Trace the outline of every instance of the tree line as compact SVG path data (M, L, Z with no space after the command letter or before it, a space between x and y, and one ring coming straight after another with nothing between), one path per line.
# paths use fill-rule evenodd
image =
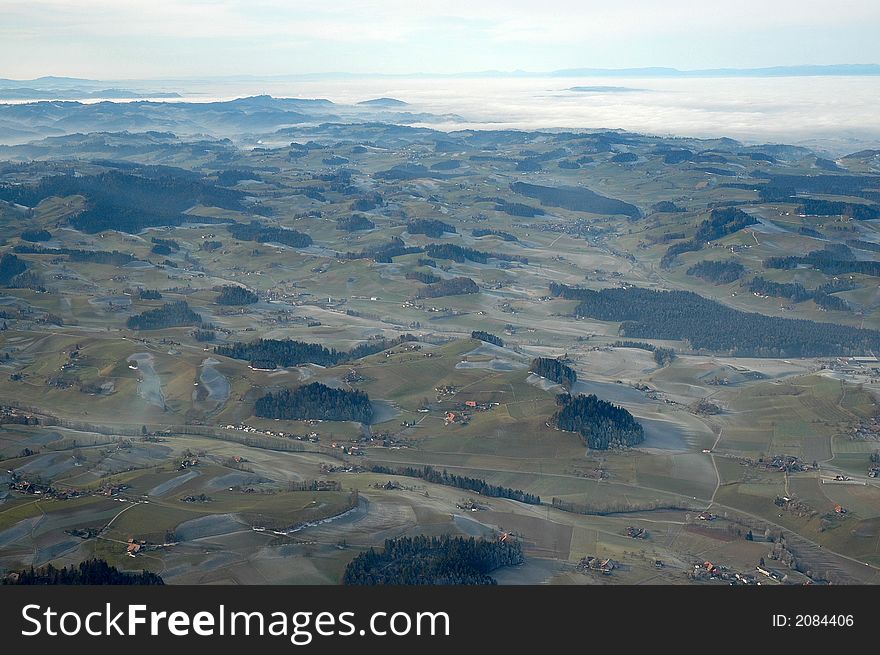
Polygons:
M202 318L199 314L192 310L185 300L164 303L161 307L145 311L140 314L129 317L126 324L129 329L148 330L187 326L202 326Z
M387 539L381 552L371 549L358 555L347 565L343 575L343 583L347 585L491 585L497 582L488 574L499 568L521 564L524 560L521 545L517 539L509 539L492 541L456 536L419 536Z
M51 233L44 229L35 228L33 229L27 229L21 232L20 238L25 241L32 242L43 242L51 240L52 236Z
M529 197L538 199L543 206L559 207L573 211L610 215L622 215L632 219L637 219L641 217L641 211L636 206L621 200L600 195L585 187L551 187L519 182L515 182L510 185L510 189L514 192Z
M2 583L8 585L164 585L161 576L145 570L139 573L132 573L121 571L102 559L90 559L75 566L56 568L50 564L36 569L32 567L6 576Z
M367 394L359 390L350 390L332 388L318 382L313 382L292 390L286 389L276 392L271 392L257 399L254 410L256 416L267 418L287 420L302 420L311 419L341 421L355 421L367 424L371 423L373 416L373 409Z
M782 357L806 357L840 355L857 355L880 350L880 331L801 319L774 317L737 310L687 291L656 291L636 287L603 289L599 291L551 283L550 290L552 295L579 301L574 311L575 315L613 322L620 322L619 333L625 337L670 340L687 340L693 348L727 353L734 356Z
M732 259L718 261L704 260L697 263L688 268L686 274L717 284L726 284L734 282L742 277L745 271L745 267L740 263Z
M7 259L5 267L2 261L0 261L0 287L24 289L26 288L45 293L46 289L44 279L40 273L35 271L27 264L16 257L14 261ZM62 325L61 318L51 314L47 314L47 320L50 316L57 325ZM25 268L20 270L20 264L24 264ZM13 254L8 256L15 257Z
M625 409L600 399L593 394L572 396L568 394L561 394L557 396L558 409L552 419L555 425L560 429L579 433L590 449L603 450L613 447L638 445L645 439L642 425Z
M87 233L95 233L107 230L135 233L147 227L179 225L190 219L184 212L197 204L235 210L244 210L242 193L216 186L189 172L168 168L160 174L149 177L113 170L94 175L78 176L71 174L46 176L34 185L0 186L0 198L32 207L47 197L84 196L87 200L86 209L68 220L74 228ZM200 217L200 221L217 222L213 219Z
M848 247L841 244L836 244L845 247L846 251L838 249L832 250L827 249L812 251L804 256L780 256L770 257L764 260L763 266L767 268L789 270L805 265L828 275L840 275L854 273L880 277L880 261L874 260L859 260L855 259Z
M236 285L223 285L216 300L217 304L233 306L253 304L258 302L259 298L257 294L247 288Z
M878 243L857 239L851 239L846 241L847 245L853 248L864 250L872 252L880 252L880 243Z
M358 231L369 230L375 228L375 224L372 220L361 214L351 214L353 215L337 218L336 223L336 229L342 231L353 232Z
M399 256L423 252L423 248L416 246L406 246L401 238L394 236L388 243L370 247L357 252L347 252L343 257L346 259L372 259L378 263L391 263L394 257Z
M711 210L709 218L701 222L697 227L694 237L686 241L670 246L661 259L660 264L662 268L669 268L675 260L679 254L701 250L707 242L713 241L759 222L754 217L735 207L722 207Z
M273 369L277 367L296 366L309 363L325 366L333 366L337 364L362 358L382 351L408 341L418 340L414 335L405 334L393 339L376 339L367 341L347 351L339 351L315 344L289 339L278 340L274 339L259 339L253 342L237 342L216 346L213 353L228 357L248 361L256 368Z
M249 224L235 223L227 225L227 229L233 237L241 241L270 242L278 243L296 248L304 248L310 246L313 241L309 235L296 230L267 225L253 219Z
M504 498L528 504L537 505L541 504L540 496L528 493L518 489L489 484L485 480L452 474L445 470L439 471L430 466L418 467L401 467L397 468L375 465L371 468L371 472L387 475L397 475L422 479L428 482L473 491L481 495L488 497Z
M472 231L472 236L478 238L485 236L495 236L509 242L518 242L518 237L510 233L504 231L484 228L474 228Z
M432 284L442 281L441 277L430 272L424 271L410 271L405 274L405 279L416 280L425 284Z
M413 219L408 222L406 230L410 234L423 234L432 238L442 238L445 233L457 233L456 227L436 219L423 219Z
M615 342L611 345L614 347L633 348L645 350L653 353L654 359L659 366L663 366L672 362L675 358L675 353L674 349L657 346L653 344L645 342L624 340Z
M425 250L428 256L438 259L448 259L460 263L467 261L485 264L492 258L503 261L515 261L527 264L528 260L526 257L494 252L486 252L453 244L432 244L427 245Z
M26 271L28 267L27 263L13 254L9 253L4 253L0 259L0 285L5 286L9 286L15 278Z
M846 175L834 174L806 175L771 173L761 173L761 177L768 177L768 182L758 187L759 197L764 202L800 202L804 199L796 194L820 194L859 197L875 201L880 200L880 193L878 193L878 177L874 175ZM756 186L752 184L748 187L752 190Z
M871 220L880 218L880 210L875 206L859 203L825 200L809 198L804 198L797 210L799 214L810 216L842 216L858 220Z
M497 211L502 212L515 217L531 218L546 215L543 209L535 207L522 203L505 201L500 199L496 203L494 209Z
M153 245L151 249L151 253L162 255L169 255L180 250L180 245L175 239L164 239L155 237L151 237L151 242Z
M416 297L419 298L430 298L454 295L462 295L479 293L479 288L475 281L468 277L461 276L449 279L442 279L434 283L427 285L419 290Z
M505 345L503 339L493 334L480 330L476 330L471 332L471 338L476 339L502 347Z
M532 373L562 385L566 390L570 390L577 380L577 375L574 370L557 359L553 358L538 357L531 360L528 371Z
M84 262L115 266L121 266L138 260L131 254L118 251L99 251L64 248L47 248L22 244L14 247L14 252L21 254L54 255L67 255L70 262Z
M845 290L850 287L837 288L834 283L823 285L816 289L811 290L796 282L790 283L781 283L768 280L760 276L756 276L749 283L748 287L749 291L763 295L778 297L790 300L796 303L812 300L821 307L830 310L846 311L850 308L844 299L830 294L834 291Z

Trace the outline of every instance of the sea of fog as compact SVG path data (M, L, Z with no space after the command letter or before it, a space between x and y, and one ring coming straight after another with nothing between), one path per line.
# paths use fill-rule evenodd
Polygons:
M618 128L648 134L705 137L731 137L748 143L777 142L809 145L839 154L880 145L880 76L830 76L745 78L739 77L664 78L456 77L351 77L224 81L195 81L177 80L142 82L153 91L175 91L189 101L228 99L263 93L278 97L321 98L347 104L378 97L392 97L410 103L407 111L437 114L446 117L424 125L445 130L459 129ZM132 89L132 82L119 82Z
M411 103L410 110L460 117L429 125L439 129L550 128L617 128L650 134L707 137L727 136L749 143L769 141L809 145L841 153L880 145L880 77L870 76L719 78L567 78L533 77L511 78L382 78L378 77L188 84L182 89L168 82L168 88L194 98L230 98L264 93L279 97L326 98L338 103L352 103L376 97L392 97Z

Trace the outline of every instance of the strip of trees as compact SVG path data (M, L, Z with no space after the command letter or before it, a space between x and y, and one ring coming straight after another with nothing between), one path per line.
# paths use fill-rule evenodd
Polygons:
M694 237L686 241L670 246L662 258L660 264L664 268L668 268L672 265L679 254L701 250L707 242L714 241L751 225L757 224L758 220L749 214L735 207L722 207L711 210L709 218L698 224Z
M14 252L21 254L54 255L67 255L70 262L84 262L115 266L121 266L138 260L132 254L115 251L99 251L63 248L46 248L22 244L14 247Z
M479 288L475 281L468 277L461 276L449 279L443 279L427 285L418 291L416 298L431 298L455 295L462 295L479 293Z
M423 234L432 238L442 238L445 233L457 233L456 227L436 219L411 219L407 225L407 232L410 234Z
M160 307L129 317L126 324L129 329L146 330L161 329L174 327L193 326L198 327L202 325L202 318L199 314L192 310L185 300L165 303Z
M243 287L235 285L225 285L221 287L220 292L216 300L217 304L233 306L244 305L257 303L259 299L258 295L252 291Z
M346 259L371 259L379 263L391 263L394 257L399 256L423 252L423 248L416 246L406 246L402 239L398 237L392 237L388 243L375 246L364 249L358 252L347 252L343 257Z
M233 237L241 241L268 242L278 243L296 248L304 248L310 246L313 241L309 235L296 230L267 225L255 220L247 224L235 223L228 225L227 229Z
M645 342L624 340L622 341L617 341L611 345L614 347L633 348L645 350L653 353L655 361L659 366L663 366L672 362L675 358L675 353L674 349L657 346L653 344Z
M318 382L314 382L292 390L286 389L276 392L271 392L256 400L254 412L256 416L273 419L292 420L306 420L311 419L341 421L355 421L367 424L371 423L373 416L373 409L367 394L358 390L350 390L332 388Z
M406 279L416 280L425 284L433 284L441 281L442 278L430 272L424 271L412 271L405 274Z
M593 394L572 396L560 393L557 397L557 411L553 417L553 422L560 429L579 433L589 448L599 450L604 450L610 447L635 446L644 440L643 426L625 409L600 399Z
M448 259L460 263L467 261L471 261L484 264L488 263L490 259L495 259L503 261L514 261L524 263L528 263L528 259L525 257L494 252L486 252L452 244L429 244L425 250L428 256L438 259Z
M95 233L108 230L136 233L147 227L180 225L193 218L183 212L198 204L234 210L244 210L244 193L219 187L191 172L166 166L160 173L150 176L138 175L115 170L94 175L78 176L71 174L46 176L34 185L0 186L0 199L6 200L33 207L45 198L81 195L87 199L86 209L71 217L68 222L75 228L87 233ZM220 222L213 218L199 217L200 222Z
M703 260L688 268L686 274L717 284L728 284L736 281L741 278L745 271L745 267L740 263L734 260L725 260L719 261Z
M636 206L621 200L603 196L584 187L551 187L520 182L515 182L510 185L511 190L522 195L538 199L543 206L559 207L573 211L610 215L622 215L634 219L641 217L641 211Z
M139 573L132 573L121 571L102 559L90 559L75 566L65 567L58 569L51 565L35 569L34 567L8 575L3 579L2 584L11 585L164 585L163 579L157 574L144 570Z
M386 540L382 552L371 549L356 556L346 567L343 577L343 584L350 585L494 585L497 581L488 574L499 568L521 564L524 560L520 542L515 539L490 541L463 537L419 535L415 537L402 537Z
M483 496L490 497L504 498L528 504L537 505L541 504L540 496L528 493L518 489L489 484L485 480L452 474L445 470L439 471L430 466L418 467L390 467L375 465L371 468L372 472L387 475L397 475L422 479L428 482L473 491Z
M575 315L620 323L619 332L621 336L638 339L687 340L694 349L722 352L735 356L776 357L803 357L849 355L859 355L880 350L880 331L799 319L790 319L740 311L687 291L656 291L636 287L603 289L599 291L551 283L550 290L552 295L578 301L574 311Z
M566 390L570 390L577 380L577 375L574 370L557 359L551 358L538 357L532 360L528 370L535 374L562 385Z
M375 223L364 215L360 214L351 214L353 215L338 218L336 221L336 229L342 231L351 232L369 230L375 228Z
M505 345L503 339L493 334L481 330L477 330L471 332L471 338L476 339L502 347Z
M293 340L260 339L250 343L240 342L220 345L214 348L215 354L248 361L256 368L273 369L277 367L296 366L309 363L325 366L331 366L365 357L382 351L408 341L416 341L416 337L410 334L405 334L391 340L381 339L369 340L347 351L339 351L316 344Z
M476 228L472 230L472 236L478 238L486 236L495 236L509 242L517 242L519 238L510 233L504 231L484 228Z

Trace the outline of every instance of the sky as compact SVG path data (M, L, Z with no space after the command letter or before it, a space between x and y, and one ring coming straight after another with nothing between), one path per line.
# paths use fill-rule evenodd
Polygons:
M741 68L803 64L880 63L880 3L876 0L639 0L325 0L319 3L296 0L0 0L0 78L25 79L48 75L109 79L156 79L242 75L278 75L337 72L402 74L415 73L452 73L491 70L547 71L579 67L606 68L661 66L689 69L730 67Z

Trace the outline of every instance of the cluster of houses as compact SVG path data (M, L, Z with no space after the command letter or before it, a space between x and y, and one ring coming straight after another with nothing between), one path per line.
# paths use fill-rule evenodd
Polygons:
M756 576L744 573L734 571L725 566L712 563L711 561L700 562L694 563L690 576L695 580L710 581L723 581L730 585L753 585L760 584Z
M618 568L619 564L611 558L603 558L591 556L586 556L580 560L576 566L577 571L583 573L590 573L597 572L606 575L610 575L614 569Z
M407 300L401 304L401 308L409 308L416 309L432 313L442 313L450 315L457 316L462 313L460 310L452 308L437 306L426 306L425 304ZM426 353L426 357L431 355Z
M364 456L365 454L364 450L358 445L356 441L353 443L346 443L333 441L329 446L332 448L341 450L343 454L351 456Z
M648 539L648 533L646 529L638 527L632 526L628 526L626 529L626 533L628 537L635 539Z
M319 492L328 491L342 491L342 486L340 482L333 480L305 480L303 481L291 481L288 485L288 491L315 491Z
M22 478L13 471L9 470L8 473L11 474L12 478L8 485L10 490L27 495L44 495L50 497L55 497L56 493L55 489L49 485L37 482L33 482Z
M137 540L130 536L127 542L127 556L134 557L141 552L142 549L146 546L147 542L144 540Z
M406 440L395 437L386 431L378 434L362 435L358 437L354 437L345 442L341 441L334 441L329 444L331 448L341 450L345 455L360 456L365 455L364 448L369 447L382 447L394 450L402 449L411 447L412 443Z
M444 418L444 427L452 424L467 425L469 422L469 415L463 412L446 411Z
M811 470L814 467L806 463L796 456L786 455L775 455L770 459L762 458L758 459L758 463L771 470L776 470L780 472L799 472Z
M396 481L389 480L388 482L382 483L377 482L372 485L374 489L387 490L401 490L406 488L403 485Z
M196 466L199 464L199 459L196 457L187 457L182 460L178 467L178 471L183 471Z
M109 482L102 485L99 489L98 494L105 497L116 497L131 487L125 484L116 484Z
M238 425L229 424L218 426L228 430L233 430L245 432L251 434L255 434L292 439L300 441L308 441L312 443L316 443L320 442L320 438L318 432L314 431L306 435L302 435L280 431L266 430L262 430L243 423ZM316 420L308 422L312 425L314 425L321 421Z
M183 503L205 503L212 502L212 498L203 493L196 495L189 495L180 499Z
M837 372L852 375L865 376L871 378L873 382L880 378L880 359L875 356L843 357L823 361L821 365L823 369L831 370Z
M366 378L359 373L356 369L351 369L342 379L346 384L353 385L366 381Z
M321 463L319 468L321 472L325 474L340 473L356 473L367 472L366 468L358 465L344 464L325 463L327 462Z
M463 411L473 410L474 411L488 411L500 405L496 402L480 402L473 400L467 400L459 404L459 409Z
M869 441L880 440L880 421L875 417L860 421L851 428L851 438L855 440L864 441Z
M786 576L782 573L774 569L773 569L760 565L756 567L757 572L764 576L777 581L778 582L782 582Z
M795 514L802 517L812 515L814 509L806 503L788 496L777 496L774 501L774 504L781 509Z
M40 423L39 419L35 416L12 407L4 406L0 408L0 424L36 425Z
M441 385L434 388L434 390L437 395L438 400L442 400L445 396L453 396L459 391L459 387L455 385Z
M106 497L115 497L128 488L128 485L121 484L105 483L96 491L84 491L77 489L57 489L50 484L26 479L10 468L7 472L10 478L8 488L12 491L27 495L38 495L57 500L66 500L89 495L98 495Z
M422 350L422 345L415 343L407 343L402 345L399 349L392 349L385 352L386 358L391 356L395 354L404 354L408 352L417 352Z

